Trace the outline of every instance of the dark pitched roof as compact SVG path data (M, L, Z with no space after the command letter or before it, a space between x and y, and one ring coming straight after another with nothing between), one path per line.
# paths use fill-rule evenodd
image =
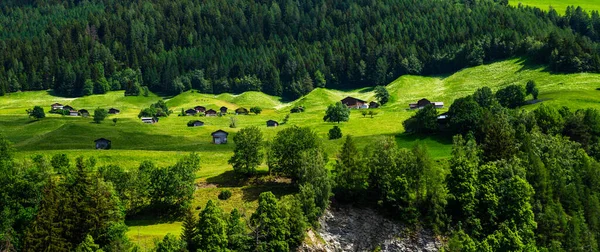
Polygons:
M360 99L348 96L348 97L345 98L340 101L344 104L356 104L358 102L365 103L367 102Z
M88 113L88 110L84 109L80 109L79 112L82 113Z
M194 109L188 109L184 112L189 113L195 113L198 112Z
M225 131L219 129L219 130L216 131L210 134L213 136L218 133L223 133L227 135L229 134Z
M103 141L112 142L109 140L104 138L100 138L93 141L96 142Z
M219 109L223 110L221 109L229 109L227 107L223 106Z
M205 113L208 114L211 113L209 114L214 114L212 113L216 114L216 111L212 109L207 110Z
M51 106L62 106L62 104L58 103L53 103L55 104L51 104Z
M109 111L121 111L118 109L114 108L110 108Z
M267 123L273 122L278 124L278 122L274 120L268 120Z

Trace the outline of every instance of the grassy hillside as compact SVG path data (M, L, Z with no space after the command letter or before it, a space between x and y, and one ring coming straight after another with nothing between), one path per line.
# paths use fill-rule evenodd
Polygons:
M543 10L548 10L551 5L558 13L564 14L568 6L580 6L588 11L596 10L600 10L600 0L509 0L509 4L517 6L520 3L524 5L528 5L537 7Z
M0 98L0 132L15 144L18 158L27 158L35 154L52 155L58 153L68 153L72 159L78 156L95 156L98 160L98 165L117 164L129 169L137 167L142 160L152 160L159 165L171 165L180 157L190 152L200 153L203 165L197 175L198 188L194 206L203 206L208 199L216 200L227 212L236 206L249 215L257 205L257 197L262 191L273 190L280 196L291 192L289 187L265 184L250 186L233 182L231 168L226 162L232 154L234 144L212 145L210 133L218 129L223 129L233 134L243 127L254 125L261 128L267 140L272 139L279 130L295 125L310 127L318 133L332 161L343 140L326 140L328 130L337 123L326 123L322 120L326 106L349 95L369 101L375 96L371 88L346 91L332 90L319 88L299 100L288 102L257 92L249 92L237 95L229 94L214 95L189 92L167 99L167 103L174 112L170 117L161 119L156 125L142 124L137 117L139 110L162 98L152 95L148 97L124 97L123 91L74 99L55 97L44 91L36 92L14 93ZM551 74L542 67L527 64L521 59L513 59L467 69L448 76L402 76L387 86L392 96L389 104L378 110L379 114L373 118L363 117L359 111L352 111L350 122L339 124L344 134L355 135L358 144L364 146L382 135L395 136L400 146L410 148L417 141L425 142L436 161L450 156L451 141L433 136L422 137L403 134L402 122L415 112L407 110L408 104L422 98L443 102L448 106L457 98L470 94L476 89L485 85L495 90L513 83L524 85L529 80L535 80L540 91L539 97L545 104L575 108L594 107L600 109L600 74ZM48 110L50 105L55 102L72 105L76 108L92 110L97 107L121 109L121 114L111 116L101 124L94 124L91 118L72 117L47 114L47 118L37 121L28 118L24 110L38 104ZM151 246L152 239L161 237L168 233L180 233L180 222L162 223L152 220L128 221L131 228L129 235L143 246ZM230 108L260 106L265 110L259 115L236 116L232 114L222 117L180 117L176 115L183 109L191 108L198 105L216 109L223 105ZM307 112L290 115L288 123L277 128L266 128L265 121L271 119L281 121L289 112L290 108L298 105L306 106ZM95 151L93 140L101 137L112 140L113 149L106 151ZM217 201L218 192L224 188L232 190L234 196L226 201ZM187 128L186 122L193 119L205 121L206 127ZM234 129L229 128L230 117L236 117L238 127ZM113 126L112 117L119 118L118 123ZM536 108L537 104L523 107L529 109Z

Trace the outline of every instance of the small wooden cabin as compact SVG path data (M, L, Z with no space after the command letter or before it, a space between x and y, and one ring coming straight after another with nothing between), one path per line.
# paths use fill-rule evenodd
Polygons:
M69 110L70 111L75 109L71 106L67 105L66 105L61 109L65 110Z
M218 113L214 110L212 109L210 109L205 112L205 116L216 116L217 114Z
M80 116L87 117L89 116L89 111L85 109L80 109L78 112Z
M111 108L108 110L108 114L119 114L120 112L121 111L115 108Z
M70 116L79 116L79 112L76 110L70 110L69 115Z
M372 100L369 104L369 108L379 108L380 106L377 102L373 101Z
M241 107L239 109L238 107L235 111L236 114L241 115L246 115L250 112L245 108Z
M63 105L59 103L55 103L51 105L52 110L58 110L63 109Z
M99 138L99 139L94 140L96 149L110 149L111 147L111 141L107 139L103 138Z
M224 106L223 105L220 109L221 114L227 114L228 108Z
M198 112L197 110L193 109L189 109L185 111L185 114L189 116L193 116L197 114Z
M217 130L211 134L213 138L213 143L216 144L225 144L227 143L227 139L228 133L222 130Z
M278 127L279 125L280 124L276 121L273 120L268 120L266 123L268 128L269 127Z
M202 113L206 111L206 108L203 106L198 106L194 107L194 110L198 111L196 112L200 112Z
M151 117L142 117L141 120L142 122L150 124L154 124L154 123L158 122L157 118Z
M197 120L193 121L188 122L188 127L197 127L204 126L204 122Z

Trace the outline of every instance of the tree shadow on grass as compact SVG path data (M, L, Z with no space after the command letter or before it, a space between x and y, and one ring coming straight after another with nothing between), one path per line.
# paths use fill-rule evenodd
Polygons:
M453 144L452 137L453 136L442 134L433 134L429 135L423 134L412 134L404 133L396 136L396 141L399 142L406 142L415 144L418 142L430 141L434 141L440 143L440 144L449 145Z
M206 181L207 183L214 184L218 187L241 187L245 185L250 181L251 177L249 177L237 174L236 172L232 170L228 170L216 176L207 178Z
M290 184L286 184L282 183L283 184L273 184L257 186L247 187L243 188L242 191L243 194L242 199L245 202L250 202L258 200L259 196L261 193L270 191L278 198L288 195L292 194L297 193L298 189L294 186Z
M522 65L520 69L516 71L517 73L529 70L540 70L541 68L541 72L551 72L548 66L546 65L535 62L533 59L527 58L523 58L515 62L520 65Z

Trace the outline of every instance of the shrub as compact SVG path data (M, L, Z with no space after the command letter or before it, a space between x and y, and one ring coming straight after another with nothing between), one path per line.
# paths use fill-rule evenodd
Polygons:
M232 195L232 192L231 191L226 189L227 190L222 190L218 196L219 199L221 200L225 200L229 199Z
M304 110L303 106L298 106L293 108L289 111L292 113L299 113L304 112Z
M328 136L330 140L337 139L341 138L342 137L342 133L340 128L338 126L334 126L333 128L329 130Z

